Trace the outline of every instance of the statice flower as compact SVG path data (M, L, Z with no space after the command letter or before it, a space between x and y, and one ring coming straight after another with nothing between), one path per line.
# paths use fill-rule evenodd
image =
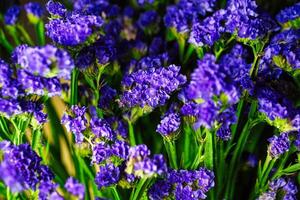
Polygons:
M76 12L80 12L86 14L93 14L98 15L102 13L102 12L106 12L110 5L109 6L109 1L105 0L74 0L74 9Z
M266 13L261 13L258 8L254 0L230 0L227 4L228 15L228 19L226 23L226 28L228 32L233 33L237 32L237 34L240 38L244 38L255 39L260 37L264 37L267 33L272 31L276 29L277 27L275 23L270 16Z
M281 119L290 118L292 113L293 107L292 102L281 94L273 89L264 87L260 87L262 88L258 88L257 92L258 102L258 110L266 115L270 120L274 120L278 118Z
M167 28L174 28L177 32L181 33L185 33L189 31L189 25L187 17L182 9L174 5L172 6L167 7L167 9L166 13L164 17L164 22Z
M84 138L83 133L86 130L87 126L87 120L85 116L86 108L87 107L72 106L70 112L64 113L64 114L61 120L61 123L66 127L67 131L74 133L75 137L75 140L77 143L81 143L82 142Z
M126 160L128 158L129 152L130 147L128 143L124 141L118 140L112 145L111 150L112 150L112 154L122 159Z
M39 183L52 180L54 176L50 170L47 166L41 164L41 159L31 148L28 144L23 144L16 146L11 144L3 150L2 148L3 154L3 159L0 164L0 169L2 173L0 175L0 179L14 192L20 192L29 189L36 190Z
M145 177L151 177L160 176L164 175L167 171L167 166L165 161L163 155L158 154L154 155L151 159L150 155L150 151L147 147L147 146L143 144L133 147L132 146L129 150L129 155L128 159L126 163L126 167L125 172L129 174L133 174L134 176L142 178Z
M101 96L99 100L99 107L102 108L109 108L110 104L114 101L113 100L117 94L116 90L107 85L106 85L100 89L100 92Z
M297 194L298 190L296 185L295 184L291 179L285 178L279 178L270 182L269 185L268 191L259 196L259 200L273 199L277 199L278 196L282 195L282 199L285 200L292 200L297 199Z
M137 0L137 3L141 6L143 6L147 4L152 4L156 1L154 0Z
M230 107L218 115L217 120L220 124L221 122L221 126L217 131L217 133L216 133L219 138L226 141L227 139L228 141L231 137L231 130L230 126L235 123L237 122L237 117L235 113L235 109L232 107Z
M19 17L20 13L21 10L19 6L15 5L11 7L6 11L6 12L4 16L4 20L6 25L15 25Z
M99 189L103 188L101 187L106 187L117 183L119 181L120 177L120 171L119 167L117 167L112 164L106 164L108 165L100 166L100 167L99 171L96 176L95 181Z
M14 52L13 57L16 63L20 65L24 69L28 72L45 77L52 77L57 76L55 77L61 78L70 79L71 72L74 67L74 63L72 59L69 54L65 51L51 45L47 45L43 47L31 47L24 45L20 45Z
M272 71L279 72L278 68L289 72L300 68L300 51L299 44L300 34L300 30L290 30L286 30L278 34L273 37L270 43L265 50L265 53L263 57L260 62L260 67L259 72L263 74L268 74L273 75Z
M27 72L24 70L18 70L17 75L17 79L20 83L20 87L27 93L25 94L33 94L41 96L45 95L50 97L55 96L60 96L62 91L61 84L59 80L59 79L55 77L51 78L47 78L39 76L32 75L32 74Z
M214 185L214 173L211 171L204 168L200 168L199 170L191 171L184 170L174 171L174 170L169 172L165 180L158 181L153 185L149 191L149 196L151 200L158 199L170 198L179 199L206 199L206 194Z
M58 187L58 184L56 184L51 181L43 181L39 186L39 191L38 196L40 200L49 200L47 199L56 200L63 200L63 197L59 195L60 194L56 191Z
M289 134L287 133L282 133L278 136L277 137L276 135L268 139L269 143L270 142L269 148L268 150L271 156L275 158L279 157L282 154L288 151L290 147Z
M44 12L44 9L40 3L34 2L30 2L26 4L25 5L24 7L27 13L27 14L32 15L35 17L39 18L43 16Z
M107 121L103 119L97 118L96 119L95 117L91 119L90 124L90 128L93 134L100 138L105 138L107 140L111 140L111 141L115 139L116 138L116 134L115 133L112 129L110 125Z
M68 46L75 46L85 42L89 37L103 25L103 21L101 17L93 15L82 15L73 13L64 18L54 19L50 20L48 24L46 24L47 35L55 42L61 45Z
M100 142L95 145L94 146L92 151L93 151L92 159L92 163L97 163L97 164L101 163L107 159L112 155L112 151L110 145L109 145L104 142Z
M299 18L300 16L300 3L296 3L295 5L291 6L280 11L276 16L277 21L282 24L286 23L286 22L295 20Z
M206 45L211 46L218 40L220 39L222 35L225 31L224 23L227 18L227 14L226 10L221 9L217 11L213 14L213 15L206 18L202 21L194 21L191 32L189 40L189 42L197 46L202 46Z
M59 2L55 2L51 0L47 2L46 7L47 11L52 15L62 17L64 17L67 12L67 10L64 5Z
M159 125L157 127L156 131L162 135L163 136L170 136L168 135L173 134L179 129L181 122L180 116L178 113L174 112L170 111L172 112L167 112L162 118Z
M143 29L147 28L147 27L151 26L151 28L155 28L150 25L156 26L155 25L157 26L158 22L159 24L160 19L156 11L152 10L148 10L150 11L147 11L141 14L137 22L139 26Z
M73 178L74 177L69 177L66 182L64 186L67 191L74 196L78 197L80 200L84 199L85 189L84 185L78 182L79 181Z
M131 107L138 106L143 107L147 106L151 108L154 108L158 106L164 105L170 97L170 95L186 82L186 76L179 74L180 67L173 65L169 65L171 66L165 67L141 69L134 72L124 77L122 84L124 88L123 94L120 100L122 106L127 107Z

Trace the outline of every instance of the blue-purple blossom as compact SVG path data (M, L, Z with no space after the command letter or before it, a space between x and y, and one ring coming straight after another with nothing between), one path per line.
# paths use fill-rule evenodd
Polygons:
M270 74L270 75L274 74L279 75L275 72L277 72L281 69L289 72L300 68L300 47L299 49L300 30L294 30L286 30L277 34L271 39L270 44L266 47L264 55L260 62L260 67L259 72L262 74Z
M69 54L65 51L51 45L47 45L43 47L30 47L26 45L20 45L14 52L13 57L14 61L27 71L35 75L39 75L45 77L51 77L56 76L60 78L70 79L71 72L74 67L74 63L72 59Z
M6 11L6 12L4 16L4 20L6 25L15 25L19 17L20 13L21 10L19 6L15 5L11 7Z
M66 182L64 186L67 191L74 196L78 197L80 200L84 199L85 192L85 188L83 184L79 183L75 178L71 177L69 177Z
M123 94L121 98L121 105L125 107L131 107L138 106L142 107L148 106L153 108L164 105L169 98L171 94L186 82L186 76L179 74L180 67L173 65L169 65L171 66L166 67L142 69L136 71L124 77L122 82L124 89Z
M95 144L92 150L93 152L92 159L92 163L97 163L97 164L101 163L107 159L112 155L112 151L110 145L109 145L104 142L100 142L100 143Z
M276 16L277 21L282 24L288 22L288 21L292 21L299 18L300 16L300 3L296 3L295 5L285 8L279 12Z
M70 112L64 113L63 118L62 116L61 122L66 128L68 132L72 132L75 136L75 140L77 143L81 143L82 142L84 138L83 133L86 130L87 126L87 120L85 116L86 108L87 107L72 106Z
M254 0L231 0L227 2L228 18L226 24L226 30L233 34L237 31L237 35L241 38L255 39L260 37L264 37L267 33L272 31L276 29L277 27L276 23L272 19L267 13L260 12L256 3Z
M103 25L103 21L101 17L93 15L70 14L69 16L64 19L60 18L58 19L54 19L50 20L48 24L46 24L46 32L49 37L55 42L61 45L68 46L75 46L85 42L93 33Z
M132 146L129 150L129 155L128 159L126 163L126 170L125 168L126 173L131 174L132 174L137 177L143 178L144 177L149 177L160 176L164 175L167 171L167 165L163 156L164 155L156 154L151 158L150 155L150 151L147 147L147 146L143 144L144 145L140 145L133 147Z
M167 112L162 118L159 125L157 127L156 131L162 135L163 136L167 136L171 134L173 134L179 129L181 122L180 116L179 113L173 112Z
M64 198L56 191L58 186L58 184L56 184L51 181L44 181L40 183L39 188L38 198L42 200L49 200L47 199L56 200L63 200Z
M170 198L179 199L187 199L191 200L195 199L206 199L206 194L214 185L214 173L211 171L204 168L200 168L199 170L189 171L186 170L170 171L167 176L165 180L158 181L153 185L149 191L149 196L151 200L158 199Z
M26 13L32 15L39 18L43 16L44 12L44 9L40 3L36 2L30 2L26 4L25 3L24 9L25 7L25 11L28 12Z
M281 194L282 194L282 199L285 200L296 200L297 198L297 194L298 190L296 185L295 185L294 181L288 178L277 178L269 183L269 186L268 191L259 196L258 200L273 199L274 199Z
M0 179L14 192L18 192L29 189L36 190L39 183L45 181L49 181L54 178L53 174L47 166L41 164L41 159L31 148L28 144L22 144L17 146L13 145L9 145L9 147L2 149L3 153L3 159L0 164L0 169L2 173L0 175Z
M91 119L90 124L90 128L93 134L100 138L105 138L107 140L114 140L116 138L116 134L115 133L112 129L109 123L103 119L97 118L95 118L95 117Z
M159 16L157 12L153 10L148 10L150 11L147 11L141 14L137 22L139 26L143 29L144 29L152 25L156 25L157 26L160 20ZM154 28L153 26L152 28Z
M55 2L52 0L51 0L47 2L46 7L47 11L52 15L62 17L64 17L67 12L67 10L64 5L59 2Z
M287 133L282 133L278 136L277 137L276 135L268 139L269 143L270 142L269 148L268 150L271 156L276 158L282 154L288 151L290 147L289 134Z
M108 165L100 166L100 167L99 171L96 176L95 181L99 189L103 188L101 187L106 187L117 183L119 181L120 177L120 171L119 167L117 167L112 164L106 164Z
M222 35L225 31L224 23L227 18L227 14L226 10L221 9L217 11L213 14L213 15L206 18L202 21L195 21L193 24L189 40L189 42L197 46L202 46L206 45L211 46L218 40L220 39Z

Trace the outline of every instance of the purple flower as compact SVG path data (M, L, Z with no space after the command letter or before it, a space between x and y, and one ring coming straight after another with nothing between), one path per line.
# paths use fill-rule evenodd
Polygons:
M170 112L168 112L163 116L161 122L160 120L160 124L157 127L156 131L159 133L163 136L167 136L171 134L176 132L179 129L181 121L180 117L178 113Z
M98 29L99 28L103 25L103 21L101 17L93 15L86 15L72 14L70 15L64 19L54 19L50 20L48 24L46 24L47 35L55 42L61 45L68 46L75 46L85 42L88 38L90 36L94 33L94 29Z
M143 29L144 29L150 26L151 25L157 25L159 23L160 19L156 11L152 10L148 10L150 11L147 11L141 14L137 22L139 26Z
M197 46L202 46L206 45L211 46L218 40L220 39L221 35L225 32L224 21L226 20L227 14L226 10L221 9L221 10L216 11L212 16L206 18L202 21L201 22L197 21L195 21L192 27L191 33L190 35L189 42Z
M150 151L147 147L146 145L142 144L143 145L138 145L129 149L129 155L128 159L126 163L126 167L125 171L129 174L133 174L134 176L142 178L145 177L161 176L165 174L167 171L167 165L163 156L163 155L158 154L154 155L151 159L150 155Z
M282 24L288 22L288 21L292 21L300 17L300 3L296 3L295 5L282 9L276 16L277 21Z
M18 19L20 14L20 10L21 10L19 6L13 5L15 6L10 7L6 12L4 16L4 20L6 25L15 25Z
M112 154L121 158L125 160L126 159L128 158L129 153L129 149L130 147L128 143L123 141L118 140L113 144L112 149Z
M169 171L167 177L163 180L158 181L150 188L149 193L150 199L162 199L165 197L173 197L173 196L177 199L206 199L206 194L214 185L214 173L211 171L204 168L200 168L199 170L189 171L185 170L181 170L177 171L173 170Z
M100 166L99 172L98 172L96 176L95 181L99 189L103 188L101 187L106 187L117 183L119 181L120 177L120 169L112 164L108 164L104 166Z
M254 0L231 0L227 3L228 17L226 24L227 31L233 34L236 30L239 38L244 38L255 39L259 37L264 37L267 33L272 31L276 29L277 27L276 23L272 19L268 14L259 12L259 10Z
M175 28L179 33L184 33L188 31L189 29L187 16L185 15L184 11L174 5L172 6L167 7L166 15L164 17L164 22L166 26L167 27L171 28Z
M43 47L31 47L24 45L20 45L22 46L17 47L13 54L13 60L28 72L33 73L31 74L39 75L43 77L51 77L56 76L60 78L70 79L71 72L74 67L74 63L72 59L69 54L65 51L51 45L47 45Z
M111 156L112 155L112 151L111 147L107 144L103 142L99 142L101 143L97 143L93 148L92 163L97 163L97 164L101 163Z
M90 122L90 126L92 133L93 133L98 137L104 138L108 140L114 140L116 138L116 134L115 133L111 128L110 124L103 119L97 118L93 117Z
M58 16L60 17L64 17L66 15L67 11L67 10L64 5L59 2L55 2L51 0L47 2L46 7L48 12L52 15Z
M26 4L25 5L24 7L27 13L39 18L43 16L44 12L44 9L40 3L34 2L30 2Z
M278 157L282 154L288 151L290 147L289 134L287 133L282 133L278 136L274 136L268 139L268 140L270 143L269 148L268 150L270 154L273 158L277 158Z
M49 181L54 178L53 174L47 166L41 164L41 159L31 148L28 144L22 144L17 146L11 144L8 148L2 149L4 157L0 164L0 168L1 172L0 177L7 186L11 188L12 192L18 192L29 189L36 190L39 183L45 181Z
M44 200L49 200L47 199L56 200L63 200L63 197L59 195L57 191L56 190L58 186L59 185L55 184L51 181L44 181L40 183L39 187L39 191L38 195L39 199Z
M124 77L122 83L124 87L124 91L122 96L120 100L122 106L131 107L138 106L142 107L149 106L150 108L154 108L158 106L164 105L169 98L171 94L186 82L186 77L180 74L179 75L180 67L173 65L171 65L165 68L164 67L156 68L150 68L142 70L142 69L136 71Z
M225 141L230 139L231 137L231 130L230 126L235 123L237 122L237 117L235 113L235 109L232 107L230 107L218 115L217 120L221 125L220 129L218 129L217 134L218 137Z
M85 107L73 106L72 105L70 112L71 113L64 113L64 114L61 120L61 123L64 124L67 130L68 131L74 133L75 137L75 141L78 143L80 143L82 142L84 137L83 134L87 127L87 120L85 116L86 109Z
M78 180L74 179L73 177L69 177L66 182L64 186L67 191L74 196L78 197L80 200L84 199L85 192L85 188L83 184L79 183Z

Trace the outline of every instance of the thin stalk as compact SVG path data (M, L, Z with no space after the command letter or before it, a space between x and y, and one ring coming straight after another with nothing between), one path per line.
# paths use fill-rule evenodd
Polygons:
M0 29L0 44L10 53L12 52L14 48L13 47L7 39L3 31L3 30Z
M43 20L39 20L35 25L35 28L37 36L38 44L42 46L45 45L45 35L44 24Z
M185 38L179 36L177 39L179 47L179 57L181 62L183 62L185 49Z
M211 132L207 129L205 129L206 136L205 137L205 145L204 156L205 158L204 163L207 168L213 170L214 166L214 137L212 132Z
M10 189L11 188L7 187L6 192L6 196L7 200L10 200L11 198L11 194L10 196L11 192L10 194Z
M72 105L76 105L78 101L78 80L79 70L76 68L74 68L71 75L71 91L70 104Z
M130 198L130 200L141 200L144 193L145 192L149 185L152 181L152 179L150 178L142 178L138 183L137 185L132 192Z
M19 30L24 38L26 43L28 43L28 44L33 46L34 44L34 43L31 38L27 31L25 30L23 26L19 25L17 25L18 30Z
M167 152L170 165L173 169L178 169L177 159L176 146L175 141L172 141L164 138L164 144Z
M135 137L134 130L132 122L131 123L129 119L128 121L129 135L129 139L131 147L132 146L136 146L136 142Z
M248 137L250 133L250 122L248 121L245 125L242 132L240 136L232 158L229 165L229 171L227 179L228 181L225 194L225 198L228 199L232 199L231 197L231 193L232 195L235 188L234 185L233 187L235 181L234 178L235 176L236 178L236 173L238 172L237 167L238 162L244 149Z
M112 190L111 190L115 200L121 200L120 196L117 190L116 186L112 187Z
M37 148L38 143L39 145L39 141L41 137L41 130L38 129L33 131L32 142L32 147L35 151Z

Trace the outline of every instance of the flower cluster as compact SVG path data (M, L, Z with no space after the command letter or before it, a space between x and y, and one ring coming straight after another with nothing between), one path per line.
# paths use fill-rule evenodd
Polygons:
M185 199L190 199L188 200L197 199L206 199L206 194L214 185L214 173L211 171L204 168L199 168L201 169L193 171L181 170L177 171L173 170L169 172L167 178L164 180L160 180L152 186L149 192L150 199L162 199L166 198Z

